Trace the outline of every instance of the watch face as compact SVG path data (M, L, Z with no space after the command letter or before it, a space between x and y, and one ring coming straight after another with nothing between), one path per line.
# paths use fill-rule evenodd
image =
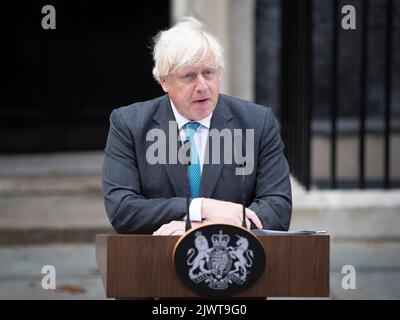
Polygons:
M264 249L259 241L252 233L241 227L225 224L210 224L191 231L181 238L178 242L175 248L173 257L176 271L178 276L186 286L199 293L207 295L222 296L227 296L236 294L242 292L247 289L257 281L264 271L266 263L266 255Z

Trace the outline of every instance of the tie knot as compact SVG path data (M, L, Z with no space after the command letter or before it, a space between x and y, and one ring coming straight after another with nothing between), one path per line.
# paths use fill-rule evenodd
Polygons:
M190 140L193 136L194 132L197 130L200 125L200 123L196 122L188 122L184 127L187 139L189 139Z
M196 122L191 121L193 122L189 122L184 126L186 130L187 129L191 130L196 131L197 129L200 125L200 123Z

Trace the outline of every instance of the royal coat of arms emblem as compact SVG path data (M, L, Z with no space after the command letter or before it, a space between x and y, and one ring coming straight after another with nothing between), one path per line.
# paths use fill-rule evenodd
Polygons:
M261 245L255 237L244 229L236 226L219 224L202 227L187 235L188 240L184 245L180 244L180 247L185 247L185 249L175 250L175 264L179 277L188 285L198 291L198 287L204 289L207 293L218 294L223 292L238 291L242 287L246 288L256 280L262 272L265 266L265 254Z

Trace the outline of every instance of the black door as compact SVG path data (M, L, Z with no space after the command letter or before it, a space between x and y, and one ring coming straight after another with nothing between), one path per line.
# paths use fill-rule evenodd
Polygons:
M152 77L151 39L159 30L167 27L169 23L169 1L112 1L108 2L80 1L27 1L22 4L5 3L1 5L1 17L0 22L2 47L1 52L0 125L0 153L103 149L106 141L109 114L114 108L161 95L162 90ZM40 12L46 4L54 5L56 12L56 30L42 29L42 19L45 15Z

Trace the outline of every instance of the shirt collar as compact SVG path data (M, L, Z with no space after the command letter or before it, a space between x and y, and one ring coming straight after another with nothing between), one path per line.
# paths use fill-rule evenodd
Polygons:
M183 126L192 121L193 120L190 120L185 117L178 112L174 104L170 98L170 100L171 106L176 120L178 125L178 129L181 130ZM200 120L196 120L196 122L200 123L200 124L208 129L210 128L211 118L213 113L207 116L207 117Z

